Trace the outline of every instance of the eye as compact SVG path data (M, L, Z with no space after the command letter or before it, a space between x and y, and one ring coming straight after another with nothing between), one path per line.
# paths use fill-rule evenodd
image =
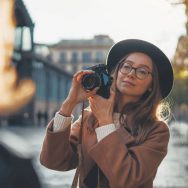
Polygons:
M148 74L148 71L146 69L142 68L138 68L137 70L137 74L142 75L144 76Z
M131 66L129 64L125 64L122 66L122 70L127 72L131 70Z

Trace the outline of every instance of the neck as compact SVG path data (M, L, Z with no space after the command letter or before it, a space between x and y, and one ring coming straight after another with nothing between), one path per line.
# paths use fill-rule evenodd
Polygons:
M139 99L137 97L125 95L122 95L118 93L117 97L116 98L116 102L117 100L115 107L115 112L121 112L122 111L124 106L125 106L129 103L131 102L135 102Z

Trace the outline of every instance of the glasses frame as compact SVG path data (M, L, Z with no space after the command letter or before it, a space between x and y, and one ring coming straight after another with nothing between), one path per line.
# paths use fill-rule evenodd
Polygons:
M153 77L153 73L145 69L147 73L146 77L142 78L144 79L138 77L137 74L137 70L141 68L145 68L143 67L134 67L129 63L124 60L125 61L120 62L119 69L119 70L123 75L127 75L131 72L132 72L133 69L134 71L134 73L137 79L142 80L146 79L150 73ZM122 72L122 68L124 64L128 64L130 67L131 68L129 72L127 73Z

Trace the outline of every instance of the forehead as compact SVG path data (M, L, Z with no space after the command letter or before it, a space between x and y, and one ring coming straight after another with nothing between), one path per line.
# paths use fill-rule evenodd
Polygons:
M139 52L134 52L130 54L129 54L127 58L125 59L131 62L132 64L138 66L136 65L140 66L138 65L144 65L152 69L152 59L146 54Z

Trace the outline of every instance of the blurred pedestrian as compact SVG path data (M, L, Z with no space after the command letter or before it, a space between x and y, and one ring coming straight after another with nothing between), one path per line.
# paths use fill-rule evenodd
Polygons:
M41 111L39 110L37 113L37 122L40 127L42 124L42 116L43 116Z
M43 116L45 126L46 125L48 121L48 112L46 111L44 111Z

